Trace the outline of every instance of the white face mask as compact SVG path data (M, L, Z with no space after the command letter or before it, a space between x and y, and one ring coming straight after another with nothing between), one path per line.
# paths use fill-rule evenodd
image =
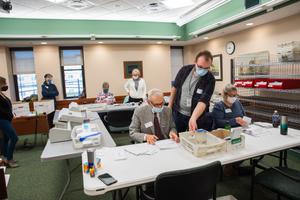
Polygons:
M139 78L139 76L137 75L135 75L131 77L135 80Z
M231 104L233 104L237 99L237 97L227 97L227 101Z

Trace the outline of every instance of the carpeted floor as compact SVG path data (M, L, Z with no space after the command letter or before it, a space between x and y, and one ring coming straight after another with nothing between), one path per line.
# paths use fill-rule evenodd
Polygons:
M8 189L9 197L10 200L52 200L57 199L66 181L65 166L65 161L58 161L40 162L40 156L43 150L45 138L38 136L38 142L37 146L31 149L27 149L23 147L23 143L26 138L33 143L33 137L26 137L20 137L15 154L15 158L21 166L15 169L8 169L7 171L11 176ZM250 189L250 176L231 176L229 177L224 177L223 181L218 184L217 192L218 196L229 195L233 195L240 200L245 200L249 199ZM96 199L101 200L112 199L111 193L101 196L91 197L84 194L82 181L81 168L78 166L72 175L72 180L69 189L64 198L66 200L85 200ZM255 198L257 200L267 200L276 199L276 195L262 188L256 187ZM113 137L118 145L130 144L128 134L113 134ZM290 167L300 170L300 158L293 154L289 153L289 158L288 163ZM268 156L264 159L268 165L274 165L278 164L278 159ZM74 168L82 163L80 157L72 160L71 164ZM127 196L127 200L135 200L135 192L133 187ZM244 162L245 166L248 162Z

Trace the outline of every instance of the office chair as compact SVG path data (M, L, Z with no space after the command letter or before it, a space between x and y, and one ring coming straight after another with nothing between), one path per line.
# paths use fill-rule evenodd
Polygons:
M268 167L260 162L258 166L258 160L254 160L253 167L253 174L251 188L251 200L254 199L254 188L255 184L259 185L277 194L277 199L280 200L281 196L293 200L300 200L300 171L286 167ZM255 167L260 167L258 168L264 169L263 171L254 176L255 172Z
M140 194L142 200L164 200L168 199L177 200L209 200L212 196L214 200L216 199L216 186L219 179L220 174L221 170L221 162L217 161L204 166L199 167L185 170L181 170L170 172L163 173L158 176L155 181L154 186L154 195L149 193L148 193L140 188Z
M110 132L127 131L129 130L129 126L131 122L133 113L133 110L120 110L118 111L109 111L105 117L104 118L108 126L108 128Z

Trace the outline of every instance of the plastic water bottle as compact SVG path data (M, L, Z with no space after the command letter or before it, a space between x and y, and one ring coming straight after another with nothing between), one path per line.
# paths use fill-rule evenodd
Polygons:
M231 126L229 122L230 121L226 121L226 123L224 127L225 130L231 131Z
M280 116L277 110L275 110L272 116L272 123L273 127L277 128L280 124Z

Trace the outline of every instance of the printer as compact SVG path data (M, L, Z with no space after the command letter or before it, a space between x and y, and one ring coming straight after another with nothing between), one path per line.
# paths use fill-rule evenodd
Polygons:
M71 134L72 130L75 126L82 125L83 122L89 119L87 113L82 111L72 111L67 108L63 108L62 110L58 111L55 112L53 123L56 126L49 130L49 139L51 143L67 141L71 140Z

